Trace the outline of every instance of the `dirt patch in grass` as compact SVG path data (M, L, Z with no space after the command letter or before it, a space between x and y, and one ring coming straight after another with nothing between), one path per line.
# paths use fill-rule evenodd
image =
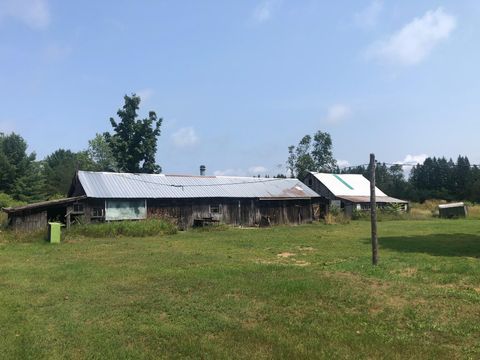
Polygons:
M312 251L316 250L312 247L303 247L301 246L297 248L301 251Z
M294 262L294 265L303 267L305 266L309 266L310 264L310 262L298 260Z
M292 257L296 255L295 253L285 252L277 254L277 257L282 258L287 258Z

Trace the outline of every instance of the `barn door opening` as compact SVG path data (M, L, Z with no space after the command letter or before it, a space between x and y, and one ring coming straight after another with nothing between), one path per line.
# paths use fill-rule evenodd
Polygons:
M66 219L66 207L55 207L53 208L49 208L47 211L47 218L48 222L58 222L65 223Z

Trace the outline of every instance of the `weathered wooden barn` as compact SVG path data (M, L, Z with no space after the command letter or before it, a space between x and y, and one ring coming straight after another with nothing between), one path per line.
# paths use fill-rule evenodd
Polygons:
M330 207L335 206L344 210L346 215L351 216L354 210L370 210L370 181L360 174L335 174L327 173L309 172L303 181L308 186L323 198L327 199ZM376 198L377 206L381 208L394 204L404 211L408 211L408 201L398 199L388 196L376 186Z
M310 222L314 219L314 209L322 203L320 196L297 179L258 178L215 176L192 176L153 174L138 174L78 171L72 183L69 193L69 198L14 208L3 209L9 214L9 222L13 228L33 230L46 227L49 220L58 220L64 222L67 226L78 221L86 223L106 221L135 220L150 218L171 218L183 229L210 222L217 222L241 226L256 226L282 224L296 224Z

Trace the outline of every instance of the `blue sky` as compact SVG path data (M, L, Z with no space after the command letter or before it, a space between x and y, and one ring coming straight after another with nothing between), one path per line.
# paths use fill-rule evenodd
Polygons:
M154 109L164 120L156 158L166 173L197 173L199 164L207 165L207 173L231 175L275 174L283 171L289 145L296 144L303 135L321 130L332 134L335 156L343 164L367 163L370 152L375 152L379 160L388 162L422 160L426 155L456 157L461 154L480 164L478 140L480 113L480 46L480 1L334 1L297 0L201 1L104 1L0 0L0 131L20 133L41 159L59 147L82 151L95 133L110 130L109 119L122 104L124 94L136 93L142 96L141 114Z

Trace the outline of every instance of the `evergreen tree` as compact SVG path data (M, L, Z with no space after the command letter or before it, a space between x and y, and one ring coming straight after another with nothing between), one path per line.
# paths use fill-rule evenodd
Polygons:
M42 195L43 177L40 170L39 164L35 162L36 155L33 153L27 154L27 143L20 135L13 133L6 135L0 132L0 192L4 192L10 195L17 200L26 201L30 202L42 199Z
M66 196L70 187L73 178L77 170L83 170L92 171L97 170L96 164L92 162L86 151L75 153L69 150L59 149L54 152L45 158L43 164L46 184L45 185L45 193L49 198L58 196Z

